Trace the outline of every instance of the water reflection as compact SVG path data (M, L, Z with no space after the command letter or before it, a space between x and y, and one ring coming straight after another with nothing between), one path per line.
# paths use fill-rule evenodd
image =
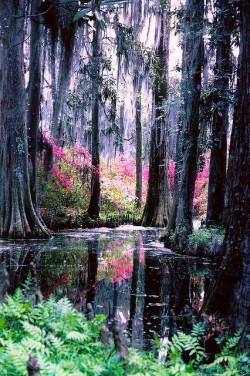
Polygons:
M6 292L11 293L26 280L29 271L31 262L36 265L38 285L45 299L52 294L58 296L67 295L78 309L84 310L88 302L92 303L95 313L104 313L110 320L116 317L125 329L129 331L132 345L140 348L143 344L150 345L153 333L157 332L160 336L172 335L178 327L188 331L192 323L193 316L199 310L207 283L213 272L213 266L203 260L178 256L163 248L162 244L157 241L161 229L146 229L135 227L122 226L117 229L102 229L84 230L76 232L68 232L57 234L53 239L46 241L26 241L12 242L4 241L0 242L0 301L4 300Z

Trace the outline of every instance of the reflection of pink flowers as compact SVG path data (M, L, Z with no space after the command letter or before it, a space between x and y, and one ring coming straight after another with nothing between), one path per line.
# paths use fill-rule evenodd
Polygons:
M108 279L111 283L118 282L131 277L132 272L133 268L133 249L127 247L123 240L119 240L110 244L109 244L105 251L105 255L106 257L99 262L98 273L98 280L104 279L104 278Z
M131 261L132 261L130 256L126 255L121 258L117 259L106 260L101 262L99 268L100 266L100 271L103 271L108 279L113 283L122 281L124 279L130 278L132 273L133 265Z

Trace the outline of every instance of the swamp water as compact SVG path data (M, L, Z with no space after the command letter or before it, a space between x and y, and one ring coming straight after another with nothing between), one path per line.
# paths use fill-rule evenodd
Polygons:
M85 311L86 302L92 302L96 314L101 313L106 315L108 319L117 318L121 326L128 331L132 347L140 348L146 343L150 343L155 331L162 337L175 332L177 327L186 329L191 326L192 318L197 312L201 306L204 293L213 274L214 266L205 259L179 256L164 248L162 243L158 241L163 229L148 228L129 226L121 226L115 229L101 228L57 233L51 240L9 241L0 241L0 301L6 291L13 293L16 287L25 282L32 261L36 266L38 285L44 297L48 297L52 294L58 297L67 296L78 309Z

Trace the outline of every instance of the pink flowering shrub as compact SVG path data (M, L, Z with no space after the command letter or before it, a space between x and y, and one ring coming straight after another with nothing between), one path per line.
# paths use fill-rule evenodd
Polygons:
M130 157L122 155L119 155L115 160L111 160L108 164L103 161L101 163L101 187L102 207L103 211L107 212L120 211L118 210L132 211L134 210L135 200L135 180L136 174L135 161Z
M91 157L87 148L77 144L71 147L62 147L58 146L53 138L49 136L48 132L44 132L43 138L51 144L53 153L53 164L48 179L44 179L42 168L44 155L42 155L40 163L40 184L39 205L42 211L51 208L63 213L71 212L80 214L86 211L89 205L90 193L90 179L93 168L91 164ZM108 163L101 159L100 175L101 185L101 211L104 213L123 212L135 212L135 193L136 171L135 160L131 157L127 155L119 155ZM203 169L198 174L195 186L194 203L194 210L196 215L203 215L206 210L207 191L209 166L207 157ZM142 205L146 203L147 185L149 172L148 167L144 167L142 173ZM175 163L170 159L169 168L170 187L172 188L174 184Z
M209 159L207 158L206 157L205 162L203 168L198 172L195 185L194 198L193 204L194 206L194 214L198 216L202 216L206 213L207 205L208 186L209 170Z
M103 161L101 164L101 173L102 207L104 211L115 211L120 210L131 211L135 211L135 202L136 170L135 161L132 157L125 155L120 155L113 160L108 163L108 164ZM145 204L147 192L147 187L149 172L148 167L144 167L142 171L142 204ZM173 161L170 161L169 168L170 186L172 187L174 183L174 169L175 165Z
M79 145L76 145L70 148L60 147L56 144L52 137L49 137L47 131L43 136L45 140L49 142L52 146L53 156L53 164L47 181L43 179L42 169L43 159L43 154L40 163L40 187L39 204L41 208L52 208L62 212L73 211L78 213L86 210L90 195L90 190L89 177L91 169L91 158L87 149Z

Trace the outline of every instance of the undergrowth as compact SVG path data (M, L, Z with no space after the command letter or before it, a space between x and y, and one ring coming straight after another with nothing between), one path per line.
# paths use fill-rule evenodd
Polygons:
M112 339L105 346L100 340L100 332L105 319L104 315L98 315L89 322L82 313L78 312L66 297L56 301L54 297L35 305L31 298L27 299L25 293L18 288L13 296L7 296L6 302L0 305L0 375L28 375L27 363L31 354L35 357L40 369L38 375L50 375L59 376L70 375L75 376L79 375L122 376L128 375L165 376L208 375L249 375L249 358L247 354L238 354L235 350L240 337L240 332L225 342L221 352L212 363L208 364L202 341L204 330L201 324L196 324L190 335L180 332L174 335L171 341L167 340L164 346L159 340L157 354L162 353L166 355L162 357L156 356L156 352L146 353L131 348L128 355L124 360L115 351Z

